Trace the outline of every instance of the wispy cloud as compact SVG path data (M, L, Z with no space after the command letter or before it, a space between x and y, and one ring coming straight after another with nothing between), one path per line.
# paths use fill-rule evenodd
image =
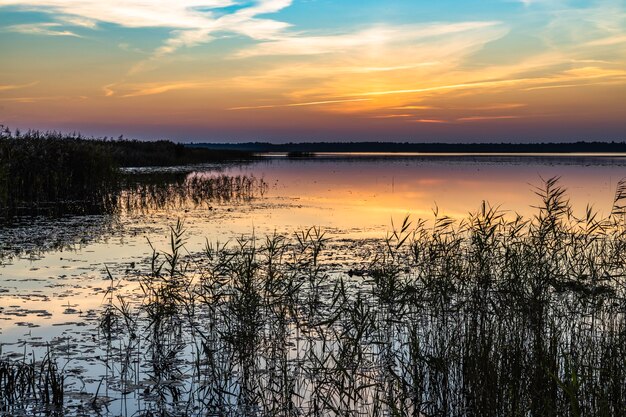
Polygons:
M5 29L7 31L26 34L35 35L60 36L81 37L81 36L71 31L62 28L63 24L50 22L48 23L41 23L23 24L7 26Z
M264 42L239 51L239 57L253 58L264 53L268 47L281 45L285 47L281 52L290 63L286 64L283 59L276 60L276 64L266 63L263 68L231 79L233 87L254 91L275 91L296 101L317 101L321 97L341 97L345 99L363 97L358 91L366 86L376 87L387 92L414 82L432 85L443 80L446 74L456 70L467 57L479 50L486 44L504 36L508 31L506 26L496 22L477 22L424 24L392 26L377 25L373 27L340 34L310 37L303 34L287 34L273 42ZM375 110L364 102L365 106L351 105L333 107L329 110L353 112ZM381 100L371 100L371 104L377 109L396 107L405 103L385 103ZM292 46L294 42L315 50L299 56L299 49ZM241 65L237 60L231 65Z
M435 66L441 63L436 61L429 62L423 62L410 64L400 65L381 67L355 67L347 71L359 73L368 73L398 71L414 69L422 67L426 67Z
M85 100L89 98L85 96L20 96L18 97L4 97L0 98L0 101L6 102L25 103L33 103L47 101L54 101L65 100L63 101L72 100Z
M403 118L414 117L414 115L412 114L388 114L384 115L378 115L370 116L370 118L377 119L388 119Z
M333 104L341 103L369 101L371 99L346 99L328 100L305 102L297 103L275 104L255 106L248 106L234 107L227 110L242 110L261 109L265 109L285 107L294 107L313 106Z
M484 121L498 120L517 119L522 118L522 116L516 115L502 115L498 116L470 116L458 118L457 121L461 122L465 122Z
M436 109L436 107L428 105L406 105L402 106L394 107L391 109L396 110L423 110Z
M233 5L233 1L227 0L195 0L176 2L165 0L146 1L142 0L110 0L105 2L97 0L0 0L0 6L13 6L27 10L34 10L55 15L70 16L95 21L112 23L125 27L137 28L146 27L162 27L176 29L195 29L204 27L213 20L211 9ZM200 11L209 9L207 12Z
M493 104L478 106L472 106L473 111L474 110L486 111L493 110L498 110L515 109L522 108L527 106L527 104L521 103L495 103Z
M5 91L21 89L30 87L34 86L39 83L37 82L30 82L32 83L22 84L0 84L0 91Z
M415 119L411 121L417 123L436 124L443 124L450 123L446 120L440 119Z
M530 91L543 90L551 89L572 88L579 87L583 84L577 83L571 83L569 84L562 84L546 85L531 87L524 88L524 91Z
M176 82L145 83L135 84L109 84L102 87L105 97L112 97L114 96L122 98L140 97L143 96L156 95L178 90L186 90L203 89L215 85L213 82L199 81L180 81Z
M315 55L352 51L356 48L365 48L369 49L386 44L400 44L404 42L413 42L420 39L432 38L495 27L500 22L487 21L485 22L469 22L442 24L392 26L378 26L354 32L335 35L317 36L299 36L287 35L274 40L263 42L240 51L235 56L242 58L267 55L294 55L298 56ZM387 70L389 67L373 67L374 69Z
M12 30L47 35L79 36L69 30L59 29L63 24L91 28L96 28L96 22L106 22L129 28L152 28L159 27L171 29L171 36L155 52L156 57L171 53L182 47L187 47L210 41L214 32L228 32L241 34L256 39L268 40L287 27L286 23L268 19L259 18L258 16L277 12L290 5L292 0L258 0L251 4L230 0L195 0L179 1L157 0L149 1L137 0L0 0L0 6L13 6L27 10L33 10L50 14L54 22L42 23L14 26ZM224 13L225 7L233 7L233 12Z
M61 22L70 26L87 28L90 29L97 29L97 22L92 19L86 18L80 16L66 15L60 15L56 17L57 21Z
M609 70L596 67L584 67L564 71L547 77L543 76L506 79L478 81L472 82L410 89L379 91L374 91L350 94L356 96L374 96L397 95L436 92L450 90L471 89L519 85L529 88L539 88L549 83L551 88L555 88L559 86L570 86L570 84L560 84L565 82L590 80L597 79L613 79L624 80L626 76L626 70ZM533 84L537 87L527 87L528 85L532 86Z
M626 43L626 34L617 34L617 35L606 37L592 41L586 43L586 46L594 47L603 46L612 46L624 43Z
M518 83L527 79L511 79L509 80L480 81L469 83L465 83L419 88L394 90L374 91L359 93L354 93L355 96L381 96L390 95L409 94L433 92L447 90L467 89L510 84Z

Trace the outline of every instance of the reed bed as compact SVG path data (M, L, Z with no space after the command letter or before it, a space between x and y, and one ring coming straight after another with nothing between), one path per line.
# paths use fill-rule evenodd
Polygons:
M58 369L56 361L49 352L42 360L37 362L33 360L29 362L24 358L18 360L0 359L0 415L15 416L58 416L63 414L64 394L64 377L62 371Z
M117 293L113 275L102 319L103 348L108 352L103 386L124 396L135 393L137 415L200 416L616 416L626 413L626 296L625 265L626 245L625 182L619 185L612 214L601 219L589 208L582 218L576 218L557 179L550 179L535 190L539 200L534 218L510 217L485 203L464 221L435 214L431 221L405 219L375 245L359 245L361 258L340 269L327 263L327 250L339 251L342 242L331 242L320 228L312 228L287 236L247 237L225 244L208 242L202 253L191 254L185 250L185 230L182 221L172 227L170 247L163 252L154 248L149 270L140 280L141 293L137 299Z
M148 215L157 211L184 211L198 209L212 210L221 205L236 205L250 202L255 199L263 197L268 186L264 180L250 175L199 174L183 172L179 173L133 174L125 176L121 179L117 190L104 198L100 205L89 206L77 201L78 213L73 207L73 203L66 202L67 211L58 203L52 204L46 213L65 213L64 219L51 219L47 216L31 217L15 217L5 224L0 208L0 265L5 261L26 253L32 256L38 256L50 250L72 249L120 232L123 227L122 216L130 217ZM44 206L40 204L36 212L41 214ZM83 214L92 211L98 214L87 216ZM68 216L74 214L82 213L83 216Z
M0 131L0 220L23 214L55 214L62 213L71 208L79 214L95 214L108 201L108 197L115 188L117 174L115 164L110 154L96 143L83 139L78 136L66 136L55 133L42 133L33 131L22 134L13 134L9 129Z
M248 152L194 148L164 140L147 142L120 139L116 140L87 138L76 133L68 134L31 130L24 132L12 131L0 124L0 221L6 221L22 215L76 215L109 213L119 192L124 190L121 167L169 166L213 162L240 161L249 160L254 157Z
M540 201L533 219L510 218L486 204L463 222L435 214L434 222L404 220L362 261L343 273L329 270L324 261L324 250L331 243L317 227L288 236L273 235L263 239L243 238L229 245L207 244L203 255L184 255L184 228L181 222L172 229L171 248L165 252L154 252L150 274L142 279L143 301L136 306L111 298L111 305L126 305L110 311L123 312L117 335L123 340L117 361L134 355L140 359L132 373L139 384L148 380L151 388L142 398L147 409L160 415L255 415L482 416L622 416L626 409L626 339L624 262L626 233L622 203L626 187L620 183L612 215L601 220L589 208L583 218L574 217L563 190L553 178L536 190ZM142 371L139 362L145 362L151 371Z

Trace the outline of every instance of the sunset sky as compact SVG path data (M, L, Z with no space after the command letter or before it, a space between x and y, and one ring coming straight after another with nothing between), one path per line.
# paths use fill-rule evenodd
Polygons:
M3 57L0 72L0 123L11 127L79 131L88 135L221 142L244 141L380 140L401 141L494 141L515 142L587 140L626 140L626 1L500 0L417 1L403 0L0 0L0 49Z

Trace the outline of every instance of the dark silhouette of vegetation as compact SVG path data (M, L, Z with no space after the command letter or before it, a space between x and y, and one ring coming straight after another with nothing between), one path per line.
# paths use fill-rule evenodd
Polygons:
M298 151L290 151L285 155L289 158L310 158L315 156L316 155L312 152Z
M75 216L85 212L84 204L79 204L75 207L68 204L63 208L56 206L55 213L64 214L64 218L52 218L48 216L29 217L19 216L3 219L7 221L0 229L0 266L3 261L27 254L34 257L50 251L75 249L108 236L124 233L123 223L118 221L120 215L133 216L148 214L154 215L156 211L167 212L177 212L198 209L212 211L214 206L246 204L264 195L269 185L262 179L251 175L204 174L185 172L158 172L128 173L122 174L119 187L107 200L107 204L91 208L98 213L91 216ZM53 206L48 206L47 213L53 212ZM33 208L21 212L33 213Z
M111 154L99 143L82 139L77 136L67 136L56 133L43 133L31 131L23 135L5 130L0 137L0 208L5 216L21 211L44 212L62 210L64 206L75 206L84 214L99 212L116 186L118 171Z
M13 415L17 416L34 415L62 416L64 403L64 377L56 362L48 352L43 360L37 362L33 360L29 362L24 358L20 360L0 359L0 415ZM40 409L31 414L30 404L37 404Z
M120 192L116 196L116 204L112 211L117 213L124 212L136 213L167 209L191 209L202 205L209 206L216 203L231 203L251 201L255 198L264 194L268 186L263 179L256 178L252 175L239 175L233 176L221 174L208 175L196 173L181 172L183 173L167 173L129 174L125 175Z
M215 150L203 148L189 147L182 144L164 140L155 141L119 140L103 140L98 144L108 150L117 166L124 167L170 166L215 162L249 160L253 158L251 152L240 150Z
M254 142L229 144L201 143L189 145L193 147L220 150L237 150L253 152L304 152L308 153L323 152L336 152L340 153L355 152L391 152L395 153L404 152L433 153L484 153L488 154L499 153L626 153L626 142L597 142L545 143L530 143L526 144L514 143L412 143L406 142L402 143L394 142L319 142L275 144L259 142Z
M68 135L55 132L29 131L25 133L13 132L6 128L0 131L0 219L23 213L50 214L70 213L75 214L97 214L107 210L115 202L111 200L120 188L120 167L137 166L163 166L251 159L251 153L240 151L218 151L187 147L167 141L145 142L122 140L87 139L78 134Z

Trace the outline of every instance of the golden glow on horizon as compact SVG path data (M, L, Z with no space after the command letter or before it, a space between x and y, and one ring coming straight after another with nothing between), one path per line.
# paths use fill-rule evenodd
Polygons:
M233 132L233 137L283 136L323 129L331 132L411 137L446 132L450 136L472 132L456 125L483 125L488 136L499 137L503 124L533 129L536 135L548 128L547 137L567 127L566 122L587 123L590 133L596 125L610 123L615 136L626 119L626 6L613 2L595 2L587 7L559 7L532 2L518 10L521 27L504 15L486 14L484 19L462 19L462 14L449 22L392 23L382 22L326 29L300 30L281 14L302 5L286 0L259 0L250 6L227 0L197 0L185 5L162 0L149 5L139 0L102 4L96 1L60 0L0 0L0 6L30 9L44 11L51 21L8 24L3 30L30 47L20 50L9 47L5 79L0 86L1 124L52 127L109 126L124 131L153 131L148 126L164 126L211 139L211 131ZM118 41L110 24L129 29L135 36L150 28L163 28L167 37L152 48L133 45L133 38ZM101 34L100 45L107 43L106 31L112 32L106 55L93 48L95 35ZM54 46L47 55L35 42L42 39ZM418 126L443 125L434 132ZM531 17L543 16L543 24L534 22ZM53 48L65 52L56 59ZM520 33L525 24L530 30ZM600 136L605 130L595 128Z

